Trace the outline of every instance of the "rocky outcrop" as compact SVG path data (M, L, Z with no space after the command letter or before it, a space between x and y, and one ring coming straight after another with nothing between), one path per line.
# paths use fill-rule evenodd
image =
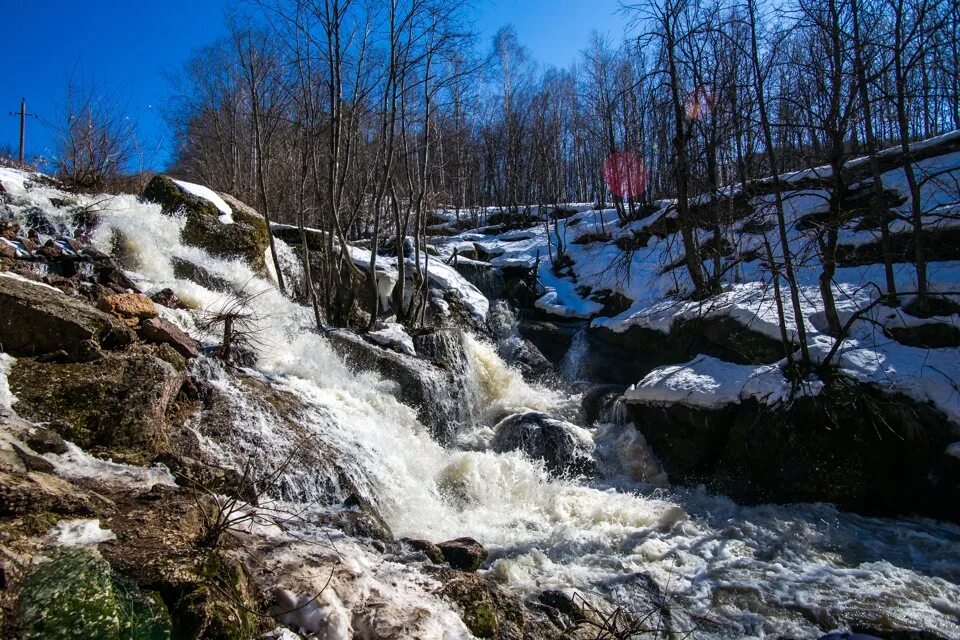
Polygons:
M945 448L960 437L960 429L931 407L899 395L889 395L868 386L837 378L818 396L796 398L790 406L770 406L751 400L712 410L681 405L631 404L630 409L636 424L661 461L671 481L686 484L705 483L714 490L744 502L830 502L847 509L870 513L915 513L960 520L960 485L941 475Z
M141 347L124 353L105 352L101 358L89 362L58 364L31 358L18 359L10 372L9 383L18 399L17 410L20 415L33 421L46 422L62 436L84 448L102 448L113 452L124 451L136 456L151 455L164 447L168 439L165 416L186 378L180 358L180 368L169 361L180 357L163 349Z
M186 244L199 247L218 257L244 259L255 271L266 273L265 253L269 246L269 233L265 220L248 207L233 207L232 223L220 222L220 212L212 202L189 193L167 176L157 175L148 184L142 194L142 199L159 204L164 212L171 215L181 213L186 216L186 222L180 239Z
M100 310L114 315L129 324L136 325L142 320L157 317L158 312L154 303L150 298L142 294L130 292L107 295L100 299L97 305Z
M494 427L495 434L490 444L493 451L502 452L518 450L535 460L542 460L549 471L557 476L565 476L591 474L596 471L596 462L594 454L594 444L588 431L576 425L553 418L546 414L537 412L525 412L506 417Z
M606 384L631 384L659 366L683 363L700 354L707 355L738 364L767 364L779 361L785 356L780 342L748 327L728 316L715 316L674 321L668 334L657 330L634 326L621 333L614 332L606 328L592 328L588 333L589 350L583 366L585 379Z
M133 332L115 317L97 310L80 300L70 297L51 287L8 276L0 276L0 344L5 352L15 356L30 356L63 352L65 358L72 361L88 360L97 356L101 348L110 349L126 346L135 340Z

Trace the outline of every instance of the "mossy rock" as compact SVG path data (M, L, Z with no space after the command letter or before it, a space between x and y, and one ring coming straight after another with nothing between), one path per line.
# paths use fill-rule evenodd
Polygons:
M261 620L257 613L259 607L247 572L242 563L213 551L197 569L200 584L181 598L176 607L175 618L175 636L179 638L202 638L212 640L245 640L258 635Z
M266 273L265 255L270 239L265 219L248 208L233 207L233 224L224 224L219 221L220 212L213 203L182 190L169 176L156 175L148 184L140 196L145 200L159 204L163 212L169 215L182 214L187 219L180 239L186 244L202 248L216 257L244 259L257 273Z
M31 569L21 585L19 610L23 640L162 640L170 637L170 617L158 594L146 593L125 583L114 575L108 563L90 553L79 551L61 551Z

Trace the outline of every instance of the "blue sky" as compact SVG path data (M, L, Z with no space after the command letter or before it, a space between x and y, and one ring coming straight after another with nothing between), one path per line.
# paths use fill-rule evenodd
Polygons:
M223 15L232 2L226 0L138 0L18 0L5 3L0 33L4 53L0 76L0 144L15 149L18 141L18 119L6 113L18 110L21 96L26 97L29 111L40 116L27 122L27 156L51 154L51 129L67 78L76 73L95 80L106 90L122 96L131 117L138 121L147 168L161 168L169 157L168 134L160 113L169 91L164 72L176 70L187 59L191 51L223 35ZM539 62L564 67L576 58L594 29L618 39L623 34L623 18L617 14L618 0L477 0L474 13L483 51L489 46L490 36L502 25L513 24L522 42Z

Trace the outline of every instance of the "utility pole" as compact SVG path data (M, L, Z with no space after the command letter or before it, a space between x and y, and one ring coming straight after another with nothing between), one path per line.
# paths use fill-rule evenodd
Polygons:
M26 107L25 98L22 98L19 113L15 112L9 112L9 115L14 116L19 115L20 119L19 155L19 163L21 167L25 165L25 122L27 117L38 117L34 114L30 114L26 112Z

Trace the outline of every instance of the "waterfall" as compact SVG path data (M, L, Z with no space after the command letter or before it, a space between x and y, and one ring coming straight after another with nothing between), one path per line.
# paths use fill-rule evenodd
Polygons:
M217 304L225 294L177 276L176 260L198 266L230 288L258 294L250 302L261 328L254 366L233 373L203 356L193 364L195 374L211 382L221 403L210 406L211 423L194 425L200 447L227 465L250 461L263 472L275 469L305 442L311 443L311 456L294 456L277 491L279 499L319 509L356 490L374 503L396 535L441 540L469 534L490 549L490 570L511 589L533 596L546 589L574 588L596 592L630 610L650 579L667 593L681 623L702 615L713 621L694 637L810 637L868 615L903 628L922 627L951 638L960 635L956 604L960 598L960 526L919 519L880 519L845 513L825 504L742 506L702 490L671 488L652 466L648 446L615 404L602 417L593 434L606 470L590 483L552 478L541 465L516 452L497 454L485 449L482 436L463 448L440 446L418 420L414 410L396 401L393 381L350 370L313 325L312 311L281 295L272 282L255 273L243 262L220 259L179 242L184 222L130 196L118 196L104 204L91 239L100 250L122 257L127 272L147 294L169 287L193 310L163 310L164 316L209 345L216 338L198 333L194 311ZM463 623L425 585L431 582L411 567L387 561L360 543L344 537L337 545L338 563L350 569L331 583L322 605L345 616L377 593L387 618L424 610L421 624L406 637L464 638ZM577 401L564 392L528 384L503 360L501 347L467 334L465 383L473 386L475 435L505 414L528 408L569 417ZM265 572L282 587L318 594L329 576L304 559L322 556L318 546L292 544L263 551ZM564 359L565 378L580 379L588 344L583 328ZM304 526L303 536L317 535L315 525ZM513 340L512 328L499 339Z
M590 346L588 340L588 327L585 326L576 332L569 348L562 359L560 367L561 376L568 382L572 383L581 382L584 371L585 362L588 355Z

